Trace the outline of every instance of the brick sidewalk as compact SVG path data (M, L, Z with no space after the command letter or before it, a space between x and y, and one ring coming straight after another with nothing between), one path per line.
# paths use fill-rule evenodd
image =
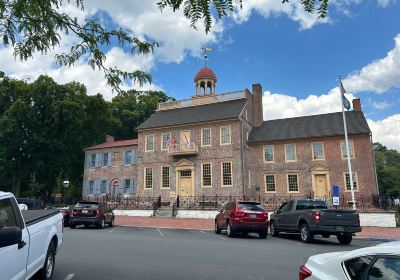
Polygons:
M189 219L171 218L153 217L155 218L147 217L121 216L116 216L115 223L116 225L125 226L140 227L163 228L183 229L202 230L214 230L214 221L210 219ZM362 232L356 234L356 238L372 238L395 239L400 239L400 228L393 228L371 227L363 227Z

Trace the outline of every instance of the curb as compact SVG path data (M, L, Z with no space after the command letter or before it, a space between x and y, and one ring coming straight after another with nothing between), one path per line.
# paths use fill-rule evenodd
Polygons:
M183 230L188 231L186 230L197 231L213 231L213 229L209 229L193 228L184 228L170 227L146 226L133 225L129 225L128 225L119 224L114 226L118 226L123 227L140 228L146 228L163 229L168 229L179 230Z
M359 238L362 239L366 239L370 241L383 242L389 242L396 241L400 241L400 239L390 238Z

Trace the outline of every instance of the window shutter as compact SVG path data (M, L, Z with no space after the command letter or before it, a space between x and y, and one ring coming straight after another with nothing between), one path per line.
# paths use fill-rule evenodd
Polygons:
M122 152L123 160L123 164L126 165L126 154L125 156L126 152L124 152L126 151Z
M123 194L125 185L125 181L123 178L122 183L122 185L120 181L119 188L119 194Z
M106 194L109 194L110 192L110 185L109 187L110 182L108 179L106 182Z
M89 154L87 154L87 159L86 157L87 163L87 168L90 168L91 166L91 155Z
M95 168L96 167L101 167L101 160L102 162L101 154L96 154Z
M136 164L137 162L137 152L138 151L134 150L132 152L132 164Z
M94 189L95 187L94 194L98 195L99 193L100 195L100 180L95 180L95 184Z
M112 154L110 151L108 154L108 165L109 167L112 166Z
M132 189L132 193L136 193L137 189L136 180L136 178L132 178L132 184L133 188Z

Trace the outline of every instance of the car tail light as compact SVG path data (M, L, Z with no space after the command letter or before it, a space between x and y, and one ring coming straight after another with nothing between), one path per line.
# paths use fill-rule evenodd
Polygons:
M312 214L314 222L318 222L316 223L320 222L320 213L318 212L313 212Z
M304 265L303 264L300 268L299 273L299 280L303 280L311 276L312 274L312 272Z
M238 210L233 213L234 217L243 217L245 213L245 212L241 210Z
M266 218L264 219L268 220L268 212L264 212L261 214L262 218Z

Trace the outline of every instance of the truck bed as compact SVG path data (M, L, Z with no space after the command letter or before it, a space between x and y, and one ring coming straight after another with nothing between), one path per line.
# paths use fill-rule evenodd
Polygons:
M39 222L57 214L61 212L58 210L25 210L21 212L25 222L26 226L29 226Z

